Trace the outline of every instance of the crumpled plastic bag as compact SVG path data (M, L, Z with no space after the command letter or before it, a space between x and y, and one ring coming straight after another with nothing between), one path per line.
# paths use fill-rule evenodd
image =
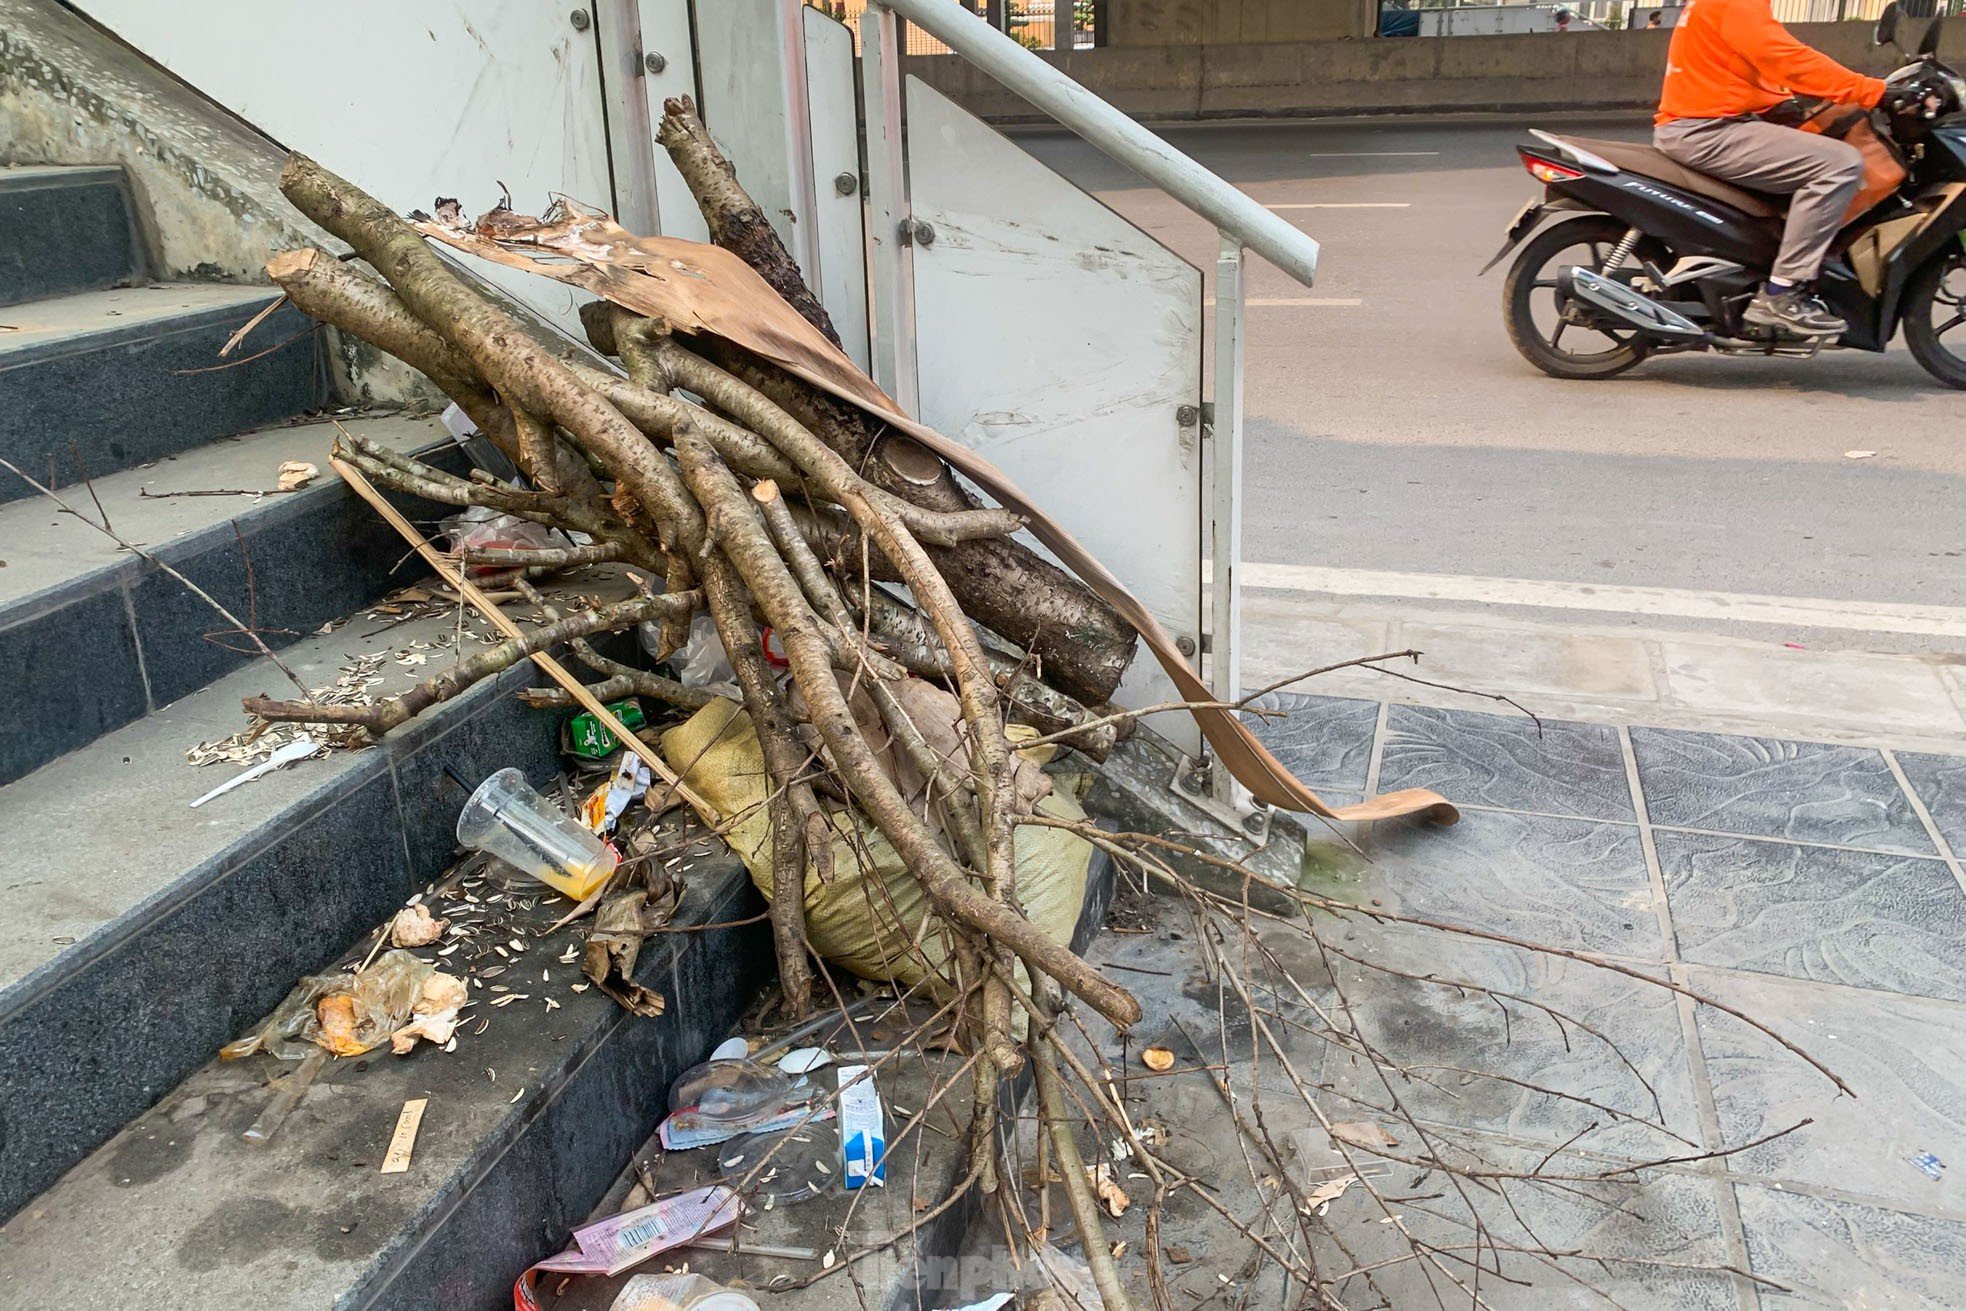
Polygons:
M439 974L434 966L403 949L386 951L363 970L353 975L344 972L304 977L268 1019L251 1033L220 1049L221 1060L237 1060L263 1051L285 1061L299 1061L317 1046L339 1056L359 1056L379 1046L424 1009L419 1004L426 995L426 982L434 978L448 979L461 994L463 984L453 976Z
M273 1012L252 1031L220 1049L219 1058L226 1061L242 1059L263 1051L283 1061L299 1061L318 1048L302 1036L315 1021L315 1006L320 999L345 984L349 975L304 976Z
M340 1057L360 1056L382 1044L411 1017L426 980L436 972L434 966L403 950L390 950L354 976L339 975L342 987L321 998L315 1008L317 1022L302 1035Z
M668 661L676 671L678 681L687 687L703 689L713 694L741 702L742 694L734 682L735 675L713 620L708 614L698 613L692 618L687 639L682 646L668 656ZM651 658L661 658L659 626L645 621L638 628L638 640Z
M449 1042L459 1021L460 1008L468 1002L468 991L463 979L441 972L433 972L424 979L409 1024L395 1030L391 1033L391 1047L394 1054L403 1055L411 1051L419 1038L440 1046Z
M449 549L454 552L469 549L510 549L533 550L570 546L572 542L564 534L540 524L480 506L472 506L439 522L439 530L447 536ZM501 567L474 565L465 570L471 576L500 572Z

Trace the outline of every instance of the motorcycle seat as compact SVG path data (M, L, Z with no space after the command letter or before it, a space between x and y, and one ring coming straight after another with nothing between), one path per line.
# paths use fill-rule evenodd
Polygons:
M1786 198L1746 189L1682 165L1651 145L1577 137L1560 137L1562 141L1595 154L1619 168L1715 200L1756 218L1776 218L1786 211Z

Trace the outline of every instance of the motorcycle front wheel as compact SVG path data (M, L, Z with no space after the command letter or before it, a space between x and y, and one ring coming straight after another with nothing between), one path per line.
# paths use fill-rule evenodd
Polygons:
M1916 361L1939 382L1956 389L1966 389L1966 356L1957 352L1966 351L1966 251L1956 245L1915 272L1906 288L1902 320L1907 344Z
M1556 276L1565 265L1581 265L1612 275L1603 266L1626 232L1626 224L1605 215L1587 215L1558 222L1531 239L1511 266L1503 287L1503 309L1508 334L1517 351L1534 366L1553 377L1575 380L1608 378L1628 370L1644 359L1649 347L1636 332L1595 327L1572 321Z

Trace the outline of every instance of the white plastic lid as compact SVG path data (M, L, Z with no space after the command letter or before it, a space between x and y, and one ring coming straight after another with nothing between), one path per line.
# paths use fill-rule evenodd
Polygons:
M743 1292L725 1289L688 1303L688 1311L760 1311L759 1304Z

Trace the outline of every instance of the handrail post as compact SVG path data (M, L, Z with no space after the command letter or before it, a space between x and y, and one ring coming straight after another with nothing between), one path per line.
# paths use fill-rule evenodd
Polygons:
M912 221L906 190L902 81L903 53L897 15L884 5L870 3L860 16L868 181L872 326L871 355L875 382L908 414L919 414L919 383L916 361L912 241L904 243L902 235Z
M1238 237L1222 230L1216 268L1215 293L1212 421L1209 425L1211 483L1208 544L1210 555L1210 621L1207 678L1215 700L1232 701L1240 697L1239 640L1241 618L1240 571L1243 460L1242 431L1245 301L1243 245ZM1226 769L1216 768L1209 773L1212 796L1233 814L1248 808L1248 795Z

